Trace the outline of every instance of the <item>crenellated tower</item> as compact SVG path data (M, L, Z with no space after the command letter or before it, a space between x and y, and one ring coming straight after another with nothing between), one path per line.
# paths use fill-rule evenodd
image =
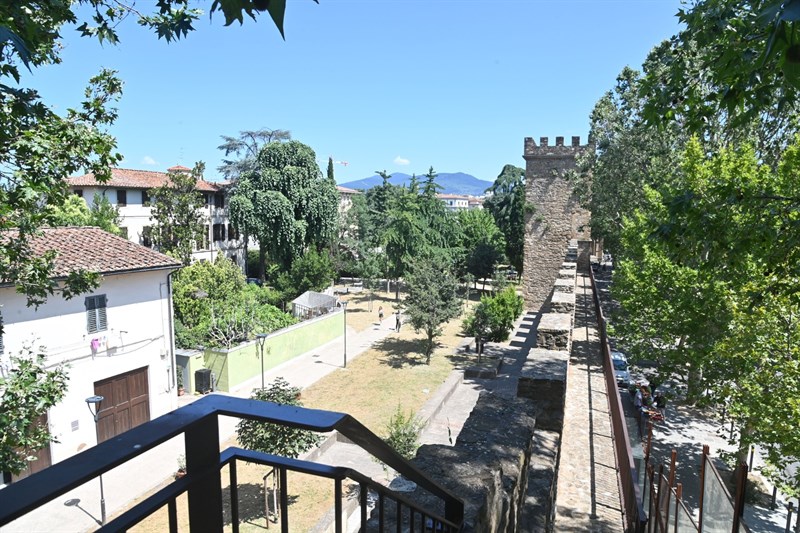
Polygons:
M564 136L555 138L555 145L550 146L548 137L541 137L538 146L532 137L525 138L523 156L526 162L526 202L534 207L526 212L525 223L523 294L527 308L538 312L547 304L571 240L587 241L591 239L589 224L589 212L580 206L567 175L570 170L575 170L577 165L576 158L583 152L592 148L591 144L580 145L580 136L572 136L571 145L564 146ZM588 245L579 247L579 253L588 261Z

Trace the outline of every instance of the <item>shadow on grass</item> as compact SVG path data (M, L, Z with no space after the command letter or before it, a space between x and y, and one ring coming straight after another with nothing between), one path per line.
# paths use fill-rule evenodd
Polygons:
M395 337L387 337L378 342L373 345L375 349L383 354L380 358L380 362L394 368L402 368L405 366L415 366L427 364L423 349L423 343L422 339L402 339Z
M263 485L258 483L251 483L241 484L238 485L238 500L239 522L262 529L267 529L265 521L265 502ZM230 486L223 488L224 515L223 519L226 526L231 525L232 521L231 517L230 506L231 499ZM287 497L289 506L297 502L299 496L293 495ZM270 509L274 514L272 494L270 490L270 496L269 501Z

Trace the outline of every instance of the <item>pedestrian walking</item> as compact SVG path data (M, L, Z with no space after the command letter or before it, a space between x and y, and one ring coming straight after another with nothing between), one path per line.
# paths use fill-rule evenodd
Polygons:
M401 328L401 318L399 310L396 315L396 331L399 332Z
M381 306L379 306L378 313L379 319L379 323L383 323L382 322L384 318L384 314L383 307Z

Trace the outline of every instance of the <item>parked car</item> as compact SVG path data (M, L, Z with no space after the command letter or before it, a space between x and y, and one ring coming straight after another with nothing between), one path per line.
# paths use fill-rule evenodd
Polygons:
M246 282L249 284L255 284L259 286L263 286L263 281L259 278L246 278Z
M613 362L616 380L619 386L627 388L630 384L631 380L627 358L622 352L616 351L612 351L611 354L612 364Z

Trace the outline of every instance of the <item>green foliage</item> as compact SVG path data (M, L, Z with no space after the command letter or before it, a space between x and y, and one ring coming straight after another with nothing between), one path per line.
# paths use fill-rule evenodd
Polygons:
M634 358L658 359L663 375L674 375L688 383L690 396L708 390L707 400L728 405L728 411L740 428L740 456L755 442L762 446L773 465L784 466L800 458L800 439L789 421L800 415L800 405L796 401L800 379L797 326L800 309L796 287L800 275L797 224L800 144L787 149L777 171L761 163L753 148L727 149L709 157L697 140L687 145L678 177L658 190L647 190L648 203L623 224L624 258L616 267L613 290L623 308L615 326ZM789 484L800 487L800 479L788 480Z
M335 275L330 258L326 252L318 252L312 249L305 254L295 260L289 272L279 274L275 284L277 289L282 295L283 300L289 302L309 290L319 292L330 286Z
M91 208L87 206L84 199L75 195L70 195L62 206L49 206L52 211L52 226L95 226L116 235L120 235L121 231L119 227L120 221L119 209L113 206L105 196L99 195L94 195Z
M516 294L514 287L509 286L492 296L483 296L480 302L471 315L464 320L462 327L465 334L483 339L492 342L503 342L508 339L516 320L524 310L524 300Z
M37 354L29 347L25 347L19 354L10 358L10 369L6 375L0 374L0 471L18 474L25 468L29 460L34 460L33 454L55 439L50 433L48 427L37 423L38 419L47 413L48 409L62 400L66 392L68 378L65 368L60 365L48 370L45 365L45 356L41 347Z
M205 165L201 162L197 162L191 173L181 172L169 172L165 185L150 190L151 215L150 219L156 223L151 228L151 236L154 247L160 251L175 256L185 267L191 263L191 256L196 242L203 234L203 219L201 211L204 201L202 194L197 191L197 181L201 179Z
M400 405L398 405L396 411L391 417L385 428L386 433L385 442L391 446L394 450L406 460L409 461L413 459L419 446L419 439L423 426L422 422L410 411L406 413L402 410Z
M295 323L296 319L266 302L275 301L270 289L247 283L239 268L231 260L219 255L214 262L198 262L182 269L174 276L173 298L176 326L176 345L185 348L194 348L199 345L230 347L235 344L253 338L256 333L268 333Z
M407 278L408 292L407 298L403 302L403 308L416 332L424 331L426 335L424 350L428 365L436 344L434 339L442 333L441 325L458 316L462 313L461 302L457 294L458 284L455 278L446 265L439 262L423 258L414 263L414 269Z
M511 165L505 165L493 184L487 191L493 193L484 200L484 207L492 216L501 233L505 238L505 255L520 274L523 270L524 240L524 223L526 210L525 197L525 173L524 169Z
M283 425L244 419L237 426L237 437L240 445L247 449L280 456L294 458L320 443L321 436L311 431L293 428ZM255 389L249 398L283 405L303 407L299 397L301 392L300 388L291 386L284 378L277 377L266 389Z
M230 219L242 233L256 238L259 243L262 278L267 256L285 270L289 269L293 261L310 247L320 249L328 244L330 239L335 235L338 217L338 194L334 184L324 178L316 162L316 155L310 147L296 141L285 142L271 142L259 152L257 169L240 177L233 190L230 201Z

